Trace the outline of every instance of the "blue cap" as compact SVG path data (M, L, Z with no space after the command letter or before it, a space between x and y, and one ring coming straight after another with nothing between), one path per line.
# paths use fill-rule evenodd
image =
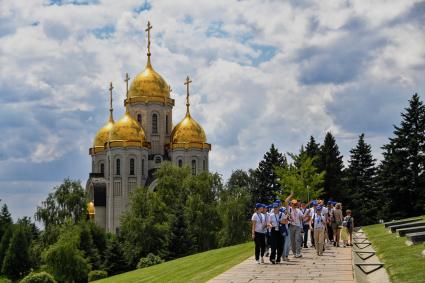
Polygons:
M279 207L279 203L275 202L274 204L273 202L273 208L278 208Z
M283 207L279 209L279 212L285 213L286 212L286 208L284 207Z
M316 200L313 200L312 203L313 207L314 206L318 204Z
M333 201L332 204L333 205L335 206L337 203L336 201Z
M280 205L281 201L280 199L276 199L275 203L279 203Z
M332 205L333 203L333 201L329 200L327 203L327 205Z
M266 208L270 209L274 206L271 204L267 205L266 204Z
M322 210L322 206L320 205L319 205L316 207L316 211L318 211Z
M260 203L256 203L255 207L258 209L259 208L263 208L264 206L264 205Z

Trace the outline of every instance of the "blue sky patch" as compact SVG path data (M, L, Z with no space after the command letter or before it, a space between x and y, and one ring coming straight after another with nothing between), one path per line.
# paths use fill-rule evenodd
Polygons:
M134 12L136 13L140 13L144 11L148 11L150 10L152 6L151 5L148 1L146 1L142 4L144 5L141 5L133 9Z
M101 39L110 38L115 32L115 26L111 25L108 25L100 28L92 29L91 31L96 37Z

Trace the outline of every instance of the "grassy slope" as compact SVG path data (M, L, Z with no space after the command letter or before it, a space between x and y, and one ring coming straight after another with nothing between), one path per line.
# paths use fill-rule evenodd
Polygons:
M405 243L406 237L397 238L395 233L393 234L389 234L387 229L385 229L383 223L364 227L362 228L367 234L368 238L370 239L377 254L381 261L385 263L385 267L389 274L392 281L397 283L412 282L425 282L425 258L421 256L421 253L425 248L423 244L411 246L406 246Z
M125 273L97 281L97 283L142 282L204 282L220 274L235 265L246 259L254 253L252 242L248 243L224 248L209 251L193 255L167 262L147 268L137 270Z

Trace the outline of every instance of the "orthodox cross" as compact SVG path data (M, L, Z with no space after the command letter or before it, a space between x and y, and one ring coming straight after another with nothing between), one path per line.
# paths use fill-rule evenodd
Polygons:
M185 86L186 84L187 90L186 105L188 109L190 105L189 100L189 84L192 83L192 82L189 77L188 75L184 84Z
M148 21L147 28L145 30L148 34L148 46L147 44L148 51L147 55L149 56L151 55L150 48L150 31L152 28L152 24L151 26L150 21Z
M110 117L112 120L112 114L113 110L112 105L112 94L113 86L112 82L110 82L109 93L110 91L109 95L110 101L109 100L110 104Z
M124 81L126 82L126 96L128 100L128 89L129 91L128 86L128 82L130 79L128 73L126 73L126 76Z

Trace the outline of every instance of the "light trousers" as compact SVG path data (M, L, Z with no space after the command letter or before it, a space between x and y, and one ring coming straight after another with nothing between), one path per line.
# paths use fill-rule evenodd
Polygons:
M290 228L290 233L291 241L292 251L294 255L299 255L301 252L301 245L302 241L301 234L301 227L295 225L291 225Z
M325 236L325 229L323 228L316 228L315 226L314 231L314 235L315 247L318 255L324 254L323 253L324 244Z

